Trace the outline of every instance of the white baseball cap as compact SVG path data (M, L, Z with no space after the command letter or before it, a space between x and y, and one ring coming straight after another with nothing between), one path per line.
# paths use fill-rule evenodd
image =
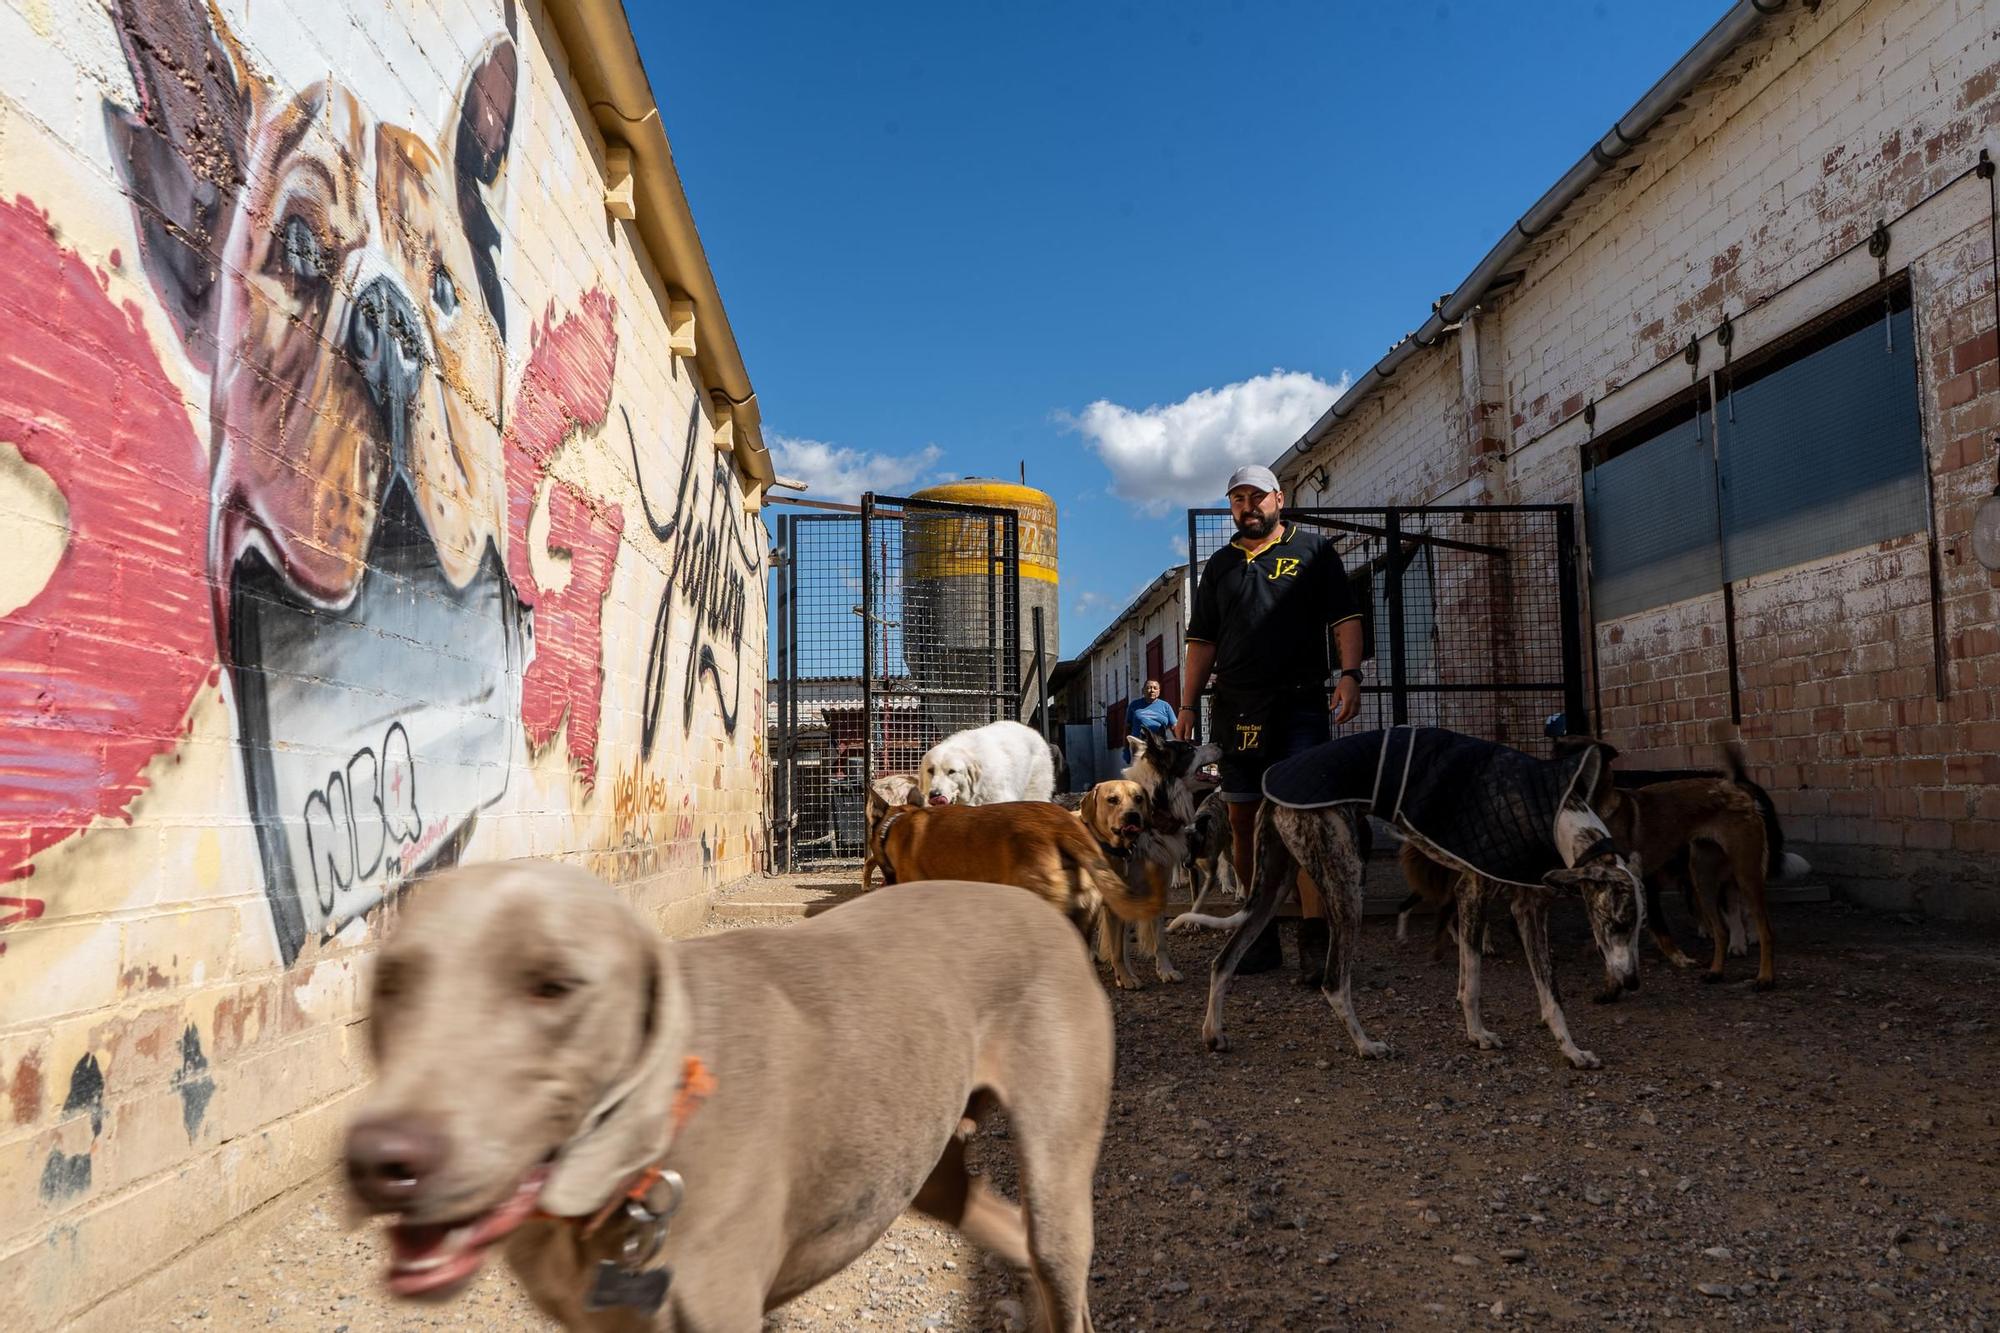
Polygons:
M1279 481L1270 468L1260 465L1246 465L1236 469L1230 476L1225 495L1241 487L1248 486L1267 493L1279 492L1281 488Z

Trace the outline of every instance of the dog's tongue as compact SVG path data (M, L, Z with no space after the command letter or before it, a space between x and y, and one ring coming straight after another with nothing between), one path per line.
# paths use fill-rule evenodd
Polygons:
M487 1249L525 1221L534 1211L548 1173L544 1166L527 1176L508 1200L485 1214L455 1223L423 1224L397 1223L390 1228L391 1260L387 1283L392 1294L401 1297L447 1294L471 1278L481 1266Z
M928 803L932 806L942 806L950 803L948 798L937 794L933 794L928 797Z

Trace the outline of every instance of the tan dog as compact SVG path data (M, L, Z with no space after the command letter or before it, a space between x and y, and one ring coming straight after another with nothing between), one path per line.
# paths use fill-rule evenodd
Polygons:
M1078 817L1049 802L1027 801L980 806L946 805L901 808L890 812L877 832L873 851L888 884L930 879L950 879L1013 885L1030 890L1081 923L1100 901L1121 921L1156 916L1164 902L1164 890L1156 897L1135 896Z
M1147 789L1135 780L1115 779L1096 784L1084 797L1078 813L1133 897L1165 903L1176 868L1161 858L1162 840L1151 833L1155 815ZM1100 909L1094 916L1098 958L1111 967L1116 985L1125 990L1143 987L1129 962L1135 928L1141 948L1155 959L1156 974L1163 983L1183 980L1167 951L1162 917L1156 915L1130 923Z
M1111 1011L1076 935L1026 893L956 884L916 884L874 893L797 926L662 943L608 887L576 868L526 861L459 868L422 883L377 963L370 1038L379 1074L349 1129L345 1161L354 1195L369 1210L392 1215L390 1289L401 1296L443 1296L464 1288L497 1242L538 1308L571 1329L756 1331L762 1315L849 1265L907 1208L916 1208L1032 1273L1051 1329L1085 1331L1092 1242L1092 1179L1109 1104L1114 1049ZM996 1196L965 1172L961 1121L993 1100L1007 1109L1024 1185L1024 1210Z
M1150 823L1150 805L1145 791L1139 783L1122 779L1115 779L1099 783L1083 795L1077 814L1100 844L1109 852L1127 853Z
M870 783L865 806L865 857L861 872L862 888L870 887L873 874L879 864L876 853L877 833L881 823L891 809L916 803L918 776L915 772L893 772L878 776Z

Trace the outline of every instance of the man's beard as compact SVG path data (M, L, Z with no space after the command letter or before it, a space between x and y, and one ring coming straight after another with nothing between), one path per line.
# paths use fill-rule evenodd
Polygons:
M1236 534L1238 538L1254 540L1259 540L1271 534L1275 527L1277 521L1275 517L1266 515L1261 512L1250 512L1238 521Z

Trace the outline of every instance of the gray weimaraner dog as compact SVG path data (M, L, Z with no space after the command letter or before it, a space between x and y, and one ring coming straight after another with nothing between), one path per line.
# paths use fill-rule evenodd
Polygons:
M400 1296L445 1296L462 1289L497 1242L537 1306L570 1328L757 1330L763 1314L833 1275L865 1251L907 1207L944 1222L1033 1276L1050 1329L1087 1330L1093 1177L1111 1093L1114 1033L1109 1004L1076 929L1027 890L936 881L888 888L797 925L665 943L607 886L578 869L525 860L452 869L420 883L378 959L370 1036L379 1074L350 1127L346 1152L350 1186L363 1208L394 1215L389 1288ZM989 1100L1006 1108L1024 1187L1018 1208L965 1172L964 1134Z

